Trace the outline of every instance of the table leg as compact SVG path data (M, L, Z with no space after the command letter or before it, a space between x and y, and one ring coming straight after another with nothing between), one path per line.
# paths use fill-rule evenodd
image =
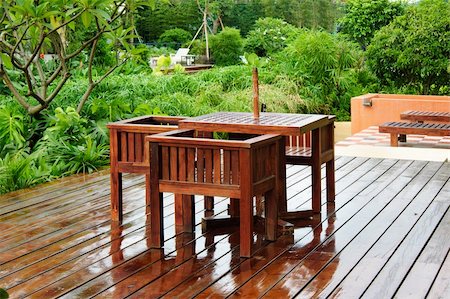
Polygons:
M204 196L204 201L205 217L210 217L214 215L214 197L210 196Z
M123 217L123 211L122 178L122 173L119 173L117 170L111 169L110 179L111 197L111 216L113 221L122 221Z
M285 144L285 138L282 138L279 143L279 147L277 155L279 162L278 170L280 175L277 176L278 180L277 184L278 188L277 192L279 201L278 206L278 210L280 215L287 214L287 206L286 183L286 167Z
M277 214L278 209L277 204L278 206L278 198L276 190L271 190L265 194L265 206L266 228L265 226L266 234L266 239L270 241L275 241L277 237L278 217L278 212Z
M312 131L312 191L312 208L314 213L320 213L321 207L321 156L320 158L321 150L321 144L320 129L316 129Z
M334 202L335 200L335 163L334 156L332 160L327 162L326 165L326 174L327 194L327 202Z

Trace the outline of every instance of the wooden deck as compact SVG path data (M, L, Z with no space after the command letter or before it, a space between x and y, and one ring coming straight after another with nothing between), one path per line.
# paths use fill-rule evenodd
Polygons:
M282 298L297 297L382 298L397 297L430 298L447 297L450 292L450 211L450 163L341 157L336 159L336 203L324 210L320 220L298 223L293 235L283 235L274 243L261 243L256 255L248 260L239 258L239 237L236 229L219 231L203 234L199 224L195 235L188 234L174 236L172 195L167 195L165 204L166 240L164 250L148 249L147 235L149 228L145 220L143 176L129 175L124 177L124 226L116 226L110 222L109 199L109 174L104 172L85 177L73 177L32 189L0 196L0 287L7 289L12 298L30 297L39 298L86 298L94 296L101 298L151 298L161 296L169 298L209 297ZM289 208L296 209L308 202L311 195L308 167L293 166L287 168ZM228 200L217 200L216 213L225 213ZM200 196L197 201L197 223L201 219L203 203Z

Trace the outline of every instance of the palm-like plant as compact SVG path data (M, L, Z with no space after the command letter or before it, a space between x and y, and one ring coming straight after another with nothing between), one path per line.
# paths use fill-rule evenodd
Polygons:
M51 139L49 151L48 162L52 163L54 167L55 167L65 175L68 175L76 173L91 173L97 170L101 167L109 164L109 147L105 144L99 144L89 135L84 139L85 143L80 145L75 145L63 140L59 140L59 141Z
M52 178L50 175L50 170L45 163L45 161L39 158L40 153L36 152L30 155L24 150L21 150L13 154L7 153L3 159L0 159L0 194L32 186L43 182L48 181Z

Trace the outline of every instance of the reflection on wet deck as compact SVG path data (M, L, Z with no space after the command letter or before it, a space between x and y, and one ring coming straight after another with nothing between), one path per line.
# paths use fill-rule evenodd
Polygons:
M165 201L166 242L163 250L149 249L149 228L145 215L143 177L132 175L124 177L124 225L111 224L109 209L109 174L104 172L86 177L75 177L0 197L0 287L7 289L12 298L31 296L37 298L50 298L64 295L68 298L84 298L95 296L106 298L151 298L160 296L186 298L194 296L219 298L228 296L253 298L261 296L284 298L297 296L301 298L326 297L354 298L358 296L384 298L395 295L402 299L407 296L435 298L449 293L449 285L450 211L450 164L437 162L339 157L336 161L336 202L323 210L321 217L297 223L293 234L282 236L274 243L264 242L259 234L255 235L259 249L251 259L239 258L239 234L236 228L224 228L202 234L200 224L194 234L175 235L173 197L168 194ZM308 207L311 195L308 167L292 166L287 168L289 208L293 210ZM218 198L214 209L217 214L226 213L228 199ZM196 220L198 225L203 214L203 200L198 196Z

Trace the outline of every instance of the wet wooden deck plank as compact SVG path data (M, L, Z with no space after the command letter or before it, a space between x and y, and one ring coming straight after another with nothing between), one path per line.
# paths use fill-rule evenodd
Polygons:
M403 234L398 251L391 252L392 262L385 261L384 266L379 268L373 283L363 283L365 294L371 295L372 285L385 282L391 271L382 269L395 268L395 258L413 247L412 253L406 259L399 276L394 278L387 294L409 290L407 281L415 281L420 269L434 256L436 260L423 288L418 284L420 291L435 296L443 295L449 288L448 251L444 243L438 254L433 248L439 245L439 236L444 232L449 202L449 164L341 157L337 161L337 203L322 213L321 225L316 221L298 223L303 226L296 228L293 236L284 236L272 243L262 242L257 253L250 259L239 259L239 238L235 231L215 235L211 233L202 234L198 226L194 240L190 234L175 236L173 226L173 200L169 200L164 210L167 227L167 243L163 250L148 249L145 216L143 180L130 176L126 193L124 222L122 227L111 227L109 219L109 174L95 175L91 178L70 180L75 186L63 180L61 189L70 188L71 194L84 197L77 202L59 191L58 184L46 186L40 195L37 189L12 194L18 201L16 210L12 199L4 207L11 210L0 216L17 227L8 227L4 232L10 242L8 251L0 248L4 263L0 262L0 286L7 288L13 298L29 294L33 298L52 297L79 298L94 296L102 298L135 298L165 296L188 297L194 295L220 297L232 294L244 297L281 295L307 297L330 294L343 284L373 247L389 247L389 243L380 236L396 223L404 230L413 232L407 236ZM287 168L289 205L293 209L309 205L310 189L310 172L307 167L292 166ZM31 227L29 242L24 237L15 237L13 232L20 234L28 232L22 227L29 221ZM405 221L400 219L414 218L413 211L421 211L427 221ZM218 199L216 213L226 213L227 200ZM424 231L423 225L430 227L419 247L413 248ZM384 204L386 194L395 194L392 204ZM419 199L431 194L438 194L426 203ZM405 209L389 208L406 204L401 201L410 202ZM200 198L196 203L200 212L204 206ZM415 166L422 169L419 175L410 169ZM432 221L433 212L441 217ZM196 218L197 223L203 213L198 212ZM425 180L419 183L416 176L420 176ZM39 222L50 228L39 228ZM47 217L40 217L39 208ZM100 192L86 192L95 188Z
M433 283L444 263L449 252L450 244L449 231L450 233L450 212L448 209L440 224L427 243L416 262L412 266L401 285L395 294L399 298L403 298L416 296L418 297L425 298L428 292L432 287Z
M103 171L89 175L77 175L72 177L64 178L55 182L46 183L29 189L20 190L0 196L0 215L16 210L21 209L39 202L47 200L49 199L42 195L49 195L53 198L57 198L62 195L66 194L73 191L76 192L80 190L80 186L93 185L98 184L103 185L102 183L109 179L109 172Z
M450 269L450 256L449 251L448 250L447 253L445 260L441 267L437 276L431 288L428 293L428 298L439 298L439 296L443 297L444 294L449 294L450 292L450 271L447 269Z
M81 185L78 189L55 196L55 195L46 193L36 196L36 202L32 204L28 204L21 208L12 210L0 216L0 236L5 242L8 238L8 234L19 235L21 230L28 228L26 237L31 238L31 225L34 223L43 230L46 226L41 222L47 219L51 222L55 222L53 219L59 216L63 213L70 213L73 209L80 208L95 204L95 201L101 201L105 206L109 203L102 197L109 197L109 189L108 184L109 176L104 176L104 179L97 185L90 183ZM135 186L142 183L143 179L136 176L128 182L128 187ZM25 223L28 225L23 225Z
M327 229L322 241L317 244L315 248L311 249L302 256L296 256L297 250L292 250L285 253L257 276L253 277L249 282L235 293L236 297L249 295L247 292L251 292L251 281L254 279L259 282L261 287L259 292L268 296L285 296L292 297L314 277L320 270L325 265L334 258L335 254L344 248L355 234L365 223L370 217L371 213L376 213L378 204L374 204L374 197L368 196L360 196L361 193L368 189L376 187L371 183L384 175L395 163L381 163L376 165L364 176L351 185L351 188L355 189L354 198L340 210L335 213L342 215L334 221L332 229ZM379 190L389 185L393 181L382 179L377 189ZM347 189L345 195L353 196ZM373 208L367 208L367 205L373 205ZM375 197L380 192L374 192ZM285 287L292 282L294 284Z
M110 227L111 231L115 232L115 236L111 236L111 241L101 239L100 241L90 245L91 238L86 244L82 244L76 245L69 250L65 248L60 252L56 253L52 256L48 256L48 250L36 251L31 257L27 257L20 263L22 266L31 258L42 262L30 265L24 269L11 276L20 282L25 280L29 280L29 284L36 285L45 285L54 283L55 279L60 280L67 277L66 281L83 281L69 276L73 273L86 267L93 266L98 272L102 267L100 262L116 254L115 253L121 246L125 248L132 245L136 247L134 243L147 238L147 231L142 228L132 231L129 235L122 231L125 225L118 227ZM51 264L52 268L46 267L47 273L43 278L40 274L42 270L41 265L46 265ZM137 223L143 224L142 218L145 218L145 210L142 209L140 221L133 220ZM140 242L144 251L146 250L147 242ZM173 230L173 223L167 226L167 231ZM81 277L87 278L89 274L81 274ZM202 205L201 199L199 199L197 205ZM91 250L88 252L83 252L87 249ZM7 278L2 280L8 282ZM21 291L26 291L22 287ZM111 269L107 267L107 271ZM119 244L113 244L119 242Z
M318 275L301 289L301 295L307 294L311 296L328 296L345 277L373 245L377 242L379 237L384 233L387 228L398 216L401 209L407 204L399 195L395 196L393 200L386 202L380 213L375 216L355 237L342 251L337 253L333 260L322 269ZM392 177L397 177L400 173L388 172L385 176L386 180ZM317 289L311 283L321 283L322 289ZM389 195L384 191L379 196L385 197ZM403 184L407 183L408 179L405 180ZM376 193L378 193L382 190L377 190ZM377 202L381 205L383 203ZM400 169L401 172L405 171ZM362 196L368 196L366 194Z
M337 295L342 298L349 294L345 292L350 292L350 296L357 295L350 286L350 282L346 285L347 291L343 291L344 287L338 285L347 276L352 276L353 268L360 269L353 272L357 273L360 270L365 269L370 274L374 265L371 261L367 261L365 257L372 248L380 245L388 250L403 240L416 219L415 214L425 210L435 194L428 188L429 184L428 182L424 189L420 190L417 196L409 201L402 197L402 192L387 205L383 209L356 237L347 247L344 251L338 254L336 259L325 268L321 272L313 281L316 282L321 280L326 281L325 287L318 294L314 286L310 285L303 289L301 294L312 294L316 296L328 296L334 290L333 296ZM328 268L335 266L335 264L340 264L332 280L326 277ZM386 263L390 254L378 254L380 264ZM366 278L366 272L358 273L365 278L353 277L353 280L347 279L354 282L356 278L364 286L363 280ZM435 175L430 181L431 184L436 183L442 186L445 182L438 182ZM361 289L358 285L355 289ZM406 191L408 186L402 190Z
M110 258L106 257L102 260L98 260L90 266L62 279L52 284L40 291L37 295L42 296L60 296L70 291L69 298L77 297L84 298L91 296L109 287L113 286L137 272L143 269L150 270L151 272L160 273L161 269L168 271L174 267L173 256L180 251L184 250L184 245L179 243L174 235L173 225L165 230L166 240L164 250L148 249L150 232L146 231L145 237L137 249L136 245L132 249L138 255L125 258L118 259L114 264L105 264ZM78 284L72 284L79 277L85 278ZM122 251L131 249L121 246ZM203 202L199 202L199 206L203 206ZM223 202L222 209L226 206ZM96 269L94 273L91 268Z
M430 162L423 170L420 175L415 177L399 194L397 197L401 200L397 209L386 211L391 214L386 220L393 219L392 222L383 225L385 228L381 235L377 237L376 241L361 257L357 256L358 262L340 283L336 285L331 295L333 297L345 298L347 296L359 296L363 294L379 274L380 270L388 263L389 259L396 251L396 247L404 241L405 237L414 225L418 217L415 213L421 214L426 211L427 205L434 197L432 192L431 197L426 193L422 193L416 202L415 198L432 178L435 170L438 164ZM387 215L385 213L380 215L380 221ZM389 288L387 284L382 290ZM446 183L441 181L441 186Z
M25 235L20 235L8 240L8 244L3 247L0 253L0 263L5 262L5 257L10 259L15 258L30 251L32 249L36 250L46 246L49 244L68 238L81 231L94 229L103 224L110 221L109 218L110 210L108 202L109 196L104 196L105 204L100 208L96 210L89 210L83 214L76 214L69 218L58 222L52 223L52 225L36 229ZM143 203L133 202L131 204L138 208ZM140 190L135 190L137 191L143 194Z
M167 294L170 297L189 297L198 294L189 292L193 291L187 288L193 280L198 279L200 284L205 284L205 290L200 290L199 297L216 296L226 296L234 291L238 287L248 281L253 275L283 254L293 249L293 244L283 239L279 239L277 242L269 244L259 253L256 253L254 257L248 260L243 260L232 266L228 272L224 272L223 276L211 281L208 277L208 273L212 273L210 268L200 273L195 274L192 279L179 286L174 290ZM341 202L341 193L345 186L351 185L361 174L356 170L368 160L360 158L350 161L353 163L347 163L343 168L342 172L338 172L336 178L337 182L336 187L336 206L345 205L345 200ZM317 245L317 236L322 230L322 224L315 224L313 233L310 229L296 231L294 237L295 246L302 248L308 245L310 250ZM322 219L331 218L334 212L327 215L326 209L323 209ZM381 160L371 160L371 163L376 164L381 162ZM300 198L302 198L301 194L295 194ZM220 273L214 271L217 277ZM233 280L233 284L228 283ZM314 236L312 240L310 236ZM205 283L209 281L209 285Z
M82 297L91 295L97 293L102 290L112 285L115 293L117 289L121 290L120 285L121 281L125 280L126 282L132 280L123 273L123 270L121 275L120 273L120 269L111 269L111 271L106 271L105 275L109 276L112 272L116 273L113 281L110 280L105 280L103 276L101 275L94 278L90 282L71 291L70 296L76 296L80 295ZM143 270L141 271L147 271L149 265L141 266L136 266L132 261L123 265L124 267L131 268L135 268L134 272L139 273L141 267ZM216 210L219 213L224 213L226 206L224 202L222 206L218 205L221 202L216 200ZM198 216L201 216L203 212L202 205L201 201L197 206ZM54 289L62 288L59 283L52 287ZM67 281L72 281L74 277L68 277ZM139 278L138 282L146 282L140 278ZM197 217L198 223L199 223L201 217ZM116 283L120 283L117 287L113 285ZM215 250L217 250L217 245L215 245ZM161 263L161 261L154 261L158 263ZM50 294L49 292L44 295ZM162 260L165 257L161 257ZM38 294L44 294L43 292ZM110 284L107 283L111 281Z

